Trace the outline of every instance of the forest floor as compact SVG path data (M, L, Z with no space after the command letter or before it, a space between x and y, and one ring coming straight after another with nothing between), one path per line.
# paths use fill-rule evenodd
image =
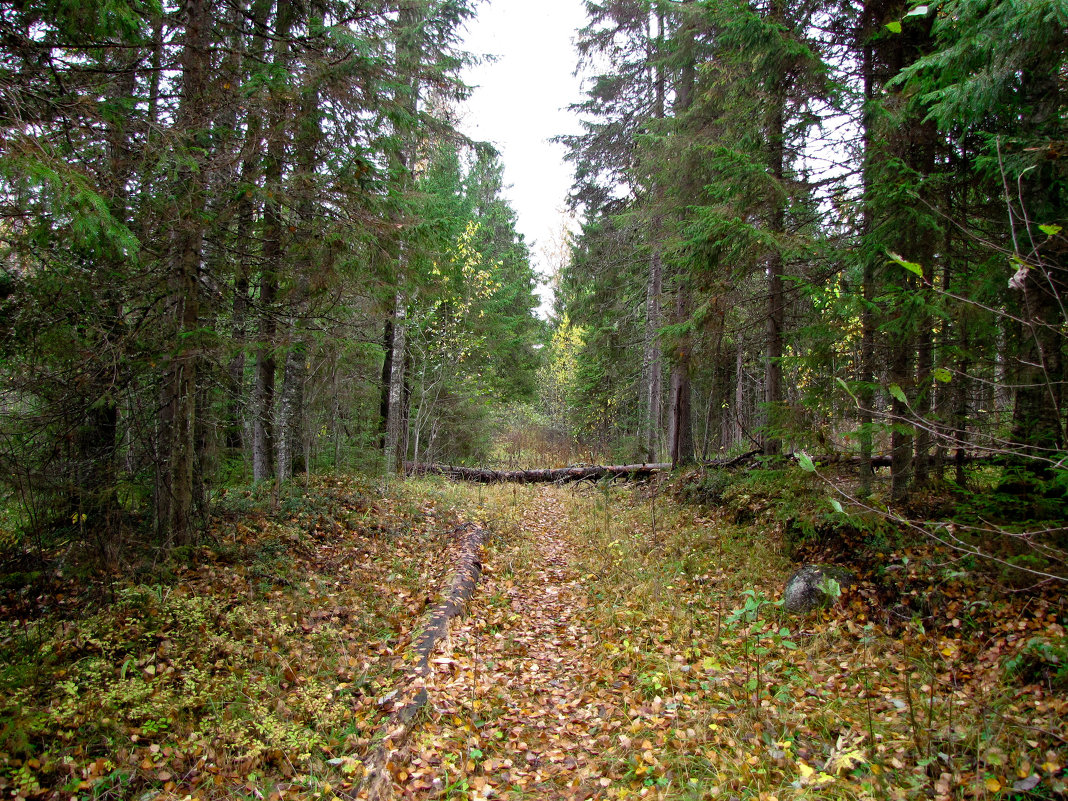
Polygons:
M605 670L600 638L587 619L587 595L576 555L581 546L571 535L561 490L544 487L523 490L524 503L513 509L508 529L518 535L502 542L485 566L480 594L454 632L447 655L434 661L438 674L432 688L432 725L424 726L411 745L408 768L395 775L401 795L419 798L458 795L485 798L503 795L586 798L600 794L614 782L602 757L614 745L614 735L625 731L630 724L623 684L600 686L593 680Z
M894 621L868 575L832 609L799 619L786 616L775 601L792 566L773 527L738 526L719 519L715 510L673 503L651 486L558 488L542 486L479 488L479 508L498 535L488 557L482 586L436 667L429 710L395 769L395 792L403 798L1014 798L1063 796L1068 694L1048 673L1022 670L1007 679L1005 664L1020 653L1030 641L1064 644L1065 606L1057 594L995 600L931 569L917 549L890 555L900 563L901 598L938 592L942 609L916 612L908 622Z
M2 587L0 610L0 794L13 798L264 799L358 798L362 764L407 681L409 646L449 579L460 521L477 521L493 532L476 594L433 659L426 706L390 768L396 797L420 799L667 799L1064 798L1068 701L1064 663L1066 607L1059 589L1014 592L918 543L881 543L879 569L858 564L859 580L832 609L790 618L776 602L793 565L782 531L764 500L747 491L732 500L735 512L748 503L751 519L719 507L678 503L658 484L476 487L432 479L390 484L334 477L294 491L277 505L247 492L227 500L214 524L212 541L176 567L92 586L53 571Z

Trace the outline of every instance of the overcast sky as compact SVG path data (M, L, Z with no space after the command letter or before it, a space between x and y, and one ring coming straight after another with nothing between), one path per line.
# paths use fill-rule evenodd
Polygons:
M564 162L564 148L548 141L553 136L577 131L576 118L565 110L569 104L580 100L580 83L573 75L577 60L572 41L577 30L585 24L584 0L489 0L479 5L477 18L469 24L465 48L471 52L498 56L496 63L487 63L464 74L468 84L477 87L468 103L461 127L469 137L494 143L501 153L508 197L518 216L518 228L525 236L537 266L544 271L540 248L555 238L562 225L562 211L571 182L570 166Z

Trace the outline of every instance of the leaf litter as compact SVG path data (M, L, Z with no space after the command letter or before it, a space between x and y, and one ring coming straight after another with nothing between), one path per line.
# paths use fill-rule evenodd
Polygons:
M429 702L403 752L389 764L394 794L404 798L688 799L1053 798L1065 795L1066 692L1056 666L1064 639L1064 601L1055 592L997 598L928 572L917 551L901 561L903 595L936 586L940 609L905 620L886 612L875 582L863 575L834 608L802 618L785 618L776 601L791 566L775 528L759 518L741 526L720 518L715 508L675 504L653 486L471 487L427 480L381 488L360 480L330 478L282 499L277 509L248 494L224 501L207 546L164 575L100 586L86 594L56 569L49 586L6 587L0 599L0 792L11 798L267 799L360 797L362 760L403 687L416 626L440 595L458 547L457 523L483 523L495 532L468 615L454 623L446 646L430 659Z
M1021 684L1005 667L1036 635L1064 643L1064 606L1054 594L975 606L963 625L959 616L970 602L958 585L923 576L918 552L906 571L917 581L931 580L947 593L944 626L931 616L902 626L889 620L866 576L832 608L801 618L787 617L777 601L791 565L771 527L733 525L716 518L716 510L674 504L653 488L583 488L479 488L480 509L500 533L487 559L483 586L435 667L430 709L410 746L407 762L395 764L394 791L402 798L653 798L798 799L1062 797L1065 792L1066 692L1046 675Z
M13 798L328 798L354 784L349 756L366 746L391 699L414 622L439 593L456 540L449 533L459 518L444 498L406 495L403 483L384 492L362 479L315 478L309 487L297 486L273 508L269 496L238 492L222 499L205 546L190 550L184 561L140 568L140 582L118 578L88 588L65 576L59 559L47 587L7 588L0 601L0 793Z
M408 768L395 775L402 797L445 797L453 795L485 798L532 793L538 797L589 797L612 782L598 753L610 746L614 733L631 724L624 712L624 682L604 687L590 685L591 673L599 669L600 643L586 621L587 604L583 578L572 561L577 544L568 539L561 502L552 490L537 489L506 530L522 534L514 539L506 534L485 568L482 588L467 617L455 628L448 653L435 661L435 679L430 688L433 707L430 720L414 741Z

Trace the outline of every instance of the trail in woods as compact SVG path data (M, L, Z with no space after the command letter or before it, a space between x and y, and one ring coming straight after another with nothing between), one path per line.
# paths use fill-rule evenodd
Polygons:
M590 679L597 670L595 637L584 624L585 590L571 560L579 544L569 539L566 513L556 490L542 487L523 509L517 527L524 542L505 544L487 561L482 581L468 615L455 625L450 647L436 659L429 717L413 735L408 766L395 775L397 796L410 798L469 797L583 799L601 797L609 782L597 757L610 746L610 739L626 722L610 685L597 687Z

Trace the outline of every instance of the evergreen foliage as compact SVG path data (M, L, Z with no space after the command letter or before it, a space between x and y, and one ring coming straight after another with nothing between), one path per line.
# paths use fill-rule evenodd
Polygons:
M672 449L672 428L692 426L698 458L760 446L767 456L789 451L856 458L860 472L841 489L861 497L873 490L874 465L890 460L889 501L904 504L935 484L964 490L972 460L999 464L1001 492L1064 499L1065 409L1065 34L1065 8L1054 0L922 3L887 0L799 5L772 1L650 3L587 3L590 25L581 32L580 66L589 69L584 134L566 140L577 168L573 202L585 219L564 284L562 312L584 331L572 393L588 410L611 409L596 425L574 417L572 432L610 450L632 440L646 424L658 429L647 459L683 461ZM683 420L642 414L674 403L678 386L694 404ZM672 374L671 390L648 370L657 348L666 355L653 369ZM650 263L663 262L662 286Z
M386 410L379 407L394 341L385 341L399 296L422 327L399 360L409 367L395 424L405 435L409 458L428 448L428 431L478 429L488 398L531 398L541 333L528 252L502 194L501 169L490 149L466 142L453 130L449 108L467 92L456 75L470 57L458 47L461 25L474 11L467 0L350 3L342 1L109 2L5 4L0 11L0 204L2 440L4 503L16 505L22 531L38 537L63 529L111 563L131 527L152 525L160 543L191 543L198 535L217 489L235 481L279 482L306 470L375 462ZM488 449L482 438L448 438L451 458L474 458ZM450 368L434 404L419 403L429 389L413 378Z

